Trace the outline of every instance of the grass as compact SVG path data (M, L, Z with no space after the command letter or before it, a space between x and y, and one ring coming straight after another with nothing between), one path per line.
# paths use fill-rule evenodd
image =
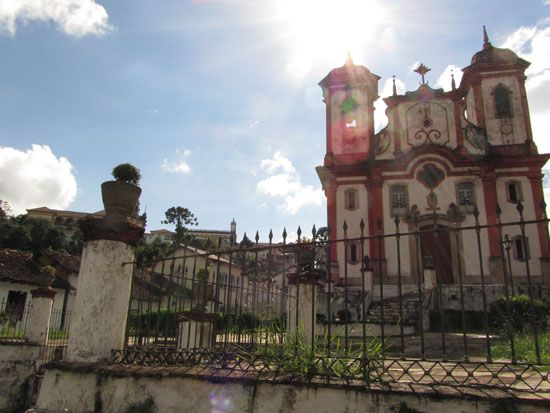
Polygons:
M332 337L329 344L326 337L313 346L300 329L294 334L286 334L285 339L280 342L282 332L275 329L268 329L271 336L267 338L267 344L260 344L254 352L249 354L245 352L241 357L248 360L251 364L256 364L259 359L268 366L270 370L297 375L305 379L310 379L315 376L334 377L342 379L360 379L369 382L381 381L383 372L383 358L384 344L376 338L368 342L366 347L362 346L346 349L343 344L343 338L338 336Z
M68 331L58 330L50 330L48 336L48 337L50 340L57 339L68 339L69 334Z
M19 339L25 338L24 337L24 332L21 330L9 328L10 329L0 330L0 338Z
M520 362L536 364L535 344L532 332L527 332L523 331L514 335L514 341L516 360ZM494 344L492 348L494 359L511 359L510 341L504 333L501 339ZM540 331L538 334L538 340L541 359L543 364L550 364L550 331Z

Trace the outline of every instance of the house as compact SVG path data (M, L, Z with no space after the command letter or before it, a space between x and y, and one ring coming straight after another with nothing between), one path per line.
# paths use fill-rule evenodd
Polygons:
M131 306L132 310L141 313L147 308L156 308L178 312L190 309L206 298L206 305L211 312L228 302L233 309L241 306L247 306L251 301L248 295L241 296L240 290L250 290L247 275L243 276L242 268L237 257L222 257L197 248L181 244L176 250L172 250L150 268L136 270L133 281L132 301Z
M467 283L480 285L482 269L487 283L502 284L508 271L520 284L527 282L528 270L533 283L541 283L550 273L550 258L547 230L543 217L542 167L550 158L550 154L539 154L533 138L525 86L525 71L530 64L510 50L492 46L485 30L482 49L474 54L458 86L452 78L452 90L434 89L427 83L429 68L422 64L415 70L421 76L419 89L398 94L394 82L393 95L386 98L388 125L376 134L374 128L374 103L378 98L379 77L363 66L354 64L350 57L342 67L334 69L320 82L326 107L326 152L323 165L317 168L327 199L327 214L331 240L354 239L350 242L332 242L330 254L333 279L340 280L345 272L349 280L359 280L366 256L374 263L375 279L387 280L399 273L415 278L419 270L434 264L437 285L457 285L460 279ZM397 244L394 237L376 238L376 234L393 234L397 229L404 234L420 231L420 241L416 243L413 236L402 237L399 263L396 258ZM462 231L456 236L451 230L476 226L475 213L479 211L481 263L475 230ZM526 227L522 236L517 206L521 202L524 220L540 221ZM505 245L498 227L499 222L517 224L504 227ZM509 271L503 257L505 247L510 253ZM361 219L364 223L363 235L370 238L361 244ZM434 236L434 223L439 231Z
M0 249L0 311L13 312L18 320L22 321L26 308L32 304L31 292L48 281L48 277L42 273L41 268L45 266L52 266L56 271L56 276L51 286L56 292L53 302L51 328L55 329L66 328L73 306L76 292L80 259L62 251L43 251L34 257L31 253L10 249Z

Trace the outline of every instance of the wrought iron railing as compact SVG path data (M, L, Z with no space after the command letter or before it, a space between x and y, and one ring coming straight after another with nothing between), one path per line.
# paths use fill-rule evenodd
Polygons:
M362 220L353 227L345 221L341 229L318 231L313 227L311 240L305 240L298 229L298 241L290 243L284 230L281 243L275 243L271 232L268 243L259 244L259 234L252 245L217 246L203 251L180 245L148 268L135 268L132 295L128 316L125 348L113 350L113 361L127 364L194 366L202 365L217 369L236 370L272 375L283 374L302 380L318 379L349 382L361 379L367 384L377 381L507 387L515 390L550 391L550 337L548 289L544 282L548 272L548 220L542 205L542 219L525 219L519 203L517 220L503 222L498 207L496 225L481 224L477 207L469 217L450 214L445 217L434 212L422 226L417 217L395 218L393 231L383 230L381 221L370 232ZM276 260L261 261L266 251L283 255ZM489 256L488 245L496 239L498 256ZM511 236L520 241L510 247L505 242ZM182 327L191 320L198 321L194 329ZM354 256L350 257L350 245L355 245Z

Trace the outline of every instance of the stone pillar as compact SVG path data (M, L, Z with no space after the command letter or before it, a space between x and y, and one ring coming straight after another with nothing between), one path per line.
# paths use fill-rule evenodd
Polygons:
M215 314L191 310L182 314L179 319L177 349L212 349L214 342L214 324Z
M26 330L25 334L28 341L33 343L46 344L49 331L50 320L54 297L56 293L50 286L46 287L42 287L31 291L32 298L31 305L28 316Z
M94 362L109 359L112 349L121 349L124 344L125 331L131 288L135 245L144 232L144 227L135 217L108 213L104 218L87 217L80 225L85 241L81 262L75 305L75 314L70 326L67 361Z
M321 282L324 278L323 271L313 270L304 274L289 274L289 285L291 298L290 303L288 325L290 334L295 334L299 333L304 339L306 343L310 343L315 338L317 330L316 314L317 310L316 294L322 286ZM296 310L297 312L298 325L296 325Z

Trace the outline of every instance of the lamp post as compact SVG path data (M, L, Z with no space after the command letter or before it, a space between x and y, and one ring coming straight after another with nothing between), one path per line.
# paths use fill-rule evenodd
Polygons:
M510 278L510 282L512 295L514 295L514 287L512 271L511 266L510 251L513 245L513 240L509 238L508 234L505 234L505 235L502 240L502 243L506 251L507 255L508 273Z

